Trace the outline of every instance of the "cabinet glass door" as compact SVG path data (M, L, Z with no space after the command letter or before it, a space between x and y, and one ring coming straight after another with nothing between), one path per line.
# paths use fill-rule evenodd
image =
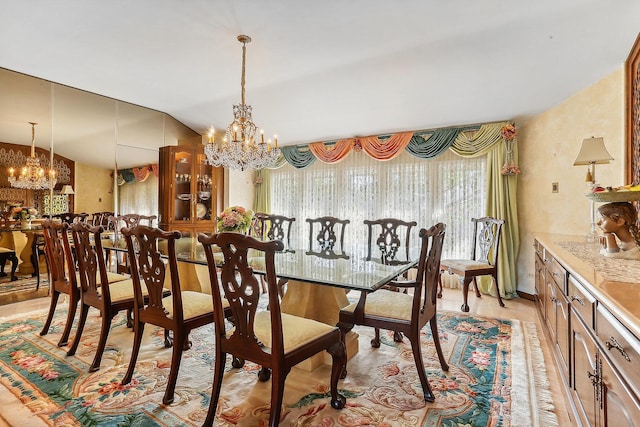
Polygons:
M179 221L192 221L192 207L193 202L192 198L192 169L193 156L190 152L182 151L175 154L175 168L174 186L175 190L174 209L174 220Z
M207 220L214 220L217 213L212 211L212 200L216 196L212 194L212 166L206 163L206 158L204 154L197 154L196 173L196 190L194 195L196 204L195 209L196 221Z

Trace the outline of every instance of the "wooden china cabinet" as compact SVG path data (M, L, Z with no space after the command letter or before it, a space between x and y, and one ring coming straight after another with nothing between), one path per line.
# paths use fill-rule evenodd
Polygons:
M215 218L222 205L224 173L221 167L216 168L206 163L203 145L192 146L169 146L160 148L159 179L159 227L165 230L179 230L185 235L195 236L200 232L213 232L215 227Z

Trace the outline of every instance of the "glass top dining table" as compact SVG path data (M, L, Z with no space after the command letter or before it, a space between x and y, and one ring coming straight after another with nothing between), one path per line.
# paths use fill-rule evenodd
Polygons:
M375 291L397 277L402 275L417 264L420 247L411 248L407 257L402 248L392 262L382 263L379 255L380 249L376 246L369 251L367 245L352 245L340 250L323 250L316 248L288 248L275 254L275 269L277 277L281 278L334 287L369 292ZM195 237L181 237L176 243L177 257L179 261L201 264L206 264L206 260L202 246ZM250 262L256 273L262 273L263 263L257 262ZM255 258L259 258L260 254L256 251Z

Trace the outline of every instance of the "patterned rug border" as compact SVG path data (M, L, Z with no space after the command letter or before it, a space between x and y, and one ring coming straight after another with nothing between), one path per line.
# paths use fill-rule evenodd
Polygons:
M503 425L519 426L557 426L558 422L554 409L553 401L546 372L543 353L540 344L535 322L528 322L500 317L492 317L473 314L469 316L479 319L493 319L510 322L512 334L512 353L520 352L524 357L511 361L511 371L522 372L524 375L513 375L511 387L512 406L519 409L511 412L510 421ZM24 424L25 416L34 415L20 404L20 409L12 413L8 420L0 410L0 419L7 421L9 425L24 426L46 425L42 424ZM0 407L6 407L11 404L9 400L18 401L7 388L0 384ZM23 317L42 314L43 317L48 309L39 309L30 312L0 317L0 322L8 321ZM453 313L459 315L459 313L440 309L440 314ZM537 399L529 399L533 395ZM31 420L36 421L32 416Z

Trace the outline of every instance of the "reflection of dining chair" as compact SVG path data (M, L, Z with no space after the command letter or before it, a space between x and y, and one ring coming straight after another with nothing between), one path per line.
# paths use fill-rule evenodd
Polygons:
M113 228L109 229L109 216L113 216L113 212L107 211L103 211L105 212L95 212L91 215L92 221L91 220L92 225L97 226L102 226L106 230L113 230Z
M368 229L367 260L374 260L374 248L379 249L375 255L376 261L386 265L400 265L410 263L410 243L411 229L418 224L414 221L405 221L393 218L384 218L373 220L363 220ZM379 328L375 328L375 336L371 343L378 343L374 347L379 346L380 338ZM394 331L394 341L398 342L402 342L402 335L399 331ZM392 287L387 287L389 289L398 291Z
M309 249L310 253L315 248L319 248L322 250L335 249L337 243L341 251L344 247L344 236L346 225L350 223L350 220L346 219L340 219L330 216L326 216L312 219L308 218L306 220L309 224ZM336 233L336 228L340 229Z
M7 242L5 242L10 244L5 246L0 246L0 277L6 277L7 273L4 270L7 262L11 260L11 281L14 281L18 279L15 273L17 269L19 260L18 261L17 255L13 246L9 241L13 239L7 238ZM7 230L10 229L11 221L11 211L2 211L0 214L0 228ZM6 232L8 236L12 236L10 232Z
M63 332L58 342L58 346L63 346L67 344L80 296L80 291L77 283L76 268L69 241L68 223L57 223L47 220L43 224L43 230L45 242L45 255L48 260L50 282L49 283L51 298L49 311L40 335L46 335L50 327L60 294L68 295L68 301L67 318Z
M74 248L80 279L81 310L76 335L67 355L71 356L75 354L79 344L90 307L98 309L101 315L101 331L94 359L88 372L98 371L113 317L121 311L127 310L127 326L131 326L131 320L130 315L134 305L133 294L133 284L131 279L117 281L110 283L106 267L105 256L102 245L101 235L103 227L94 227L83 222L79 222L71 225Z
M274 265L274 252L283 250L284 244L280 241L263 241L236 233L222 233L211 236L199 235L198 240L203 244L209 268L215 319L215 358L214 377L209 409L204 425L209 426L213 424L222 385L227 353L233 356L232 367L241 368L246 359L263 366L258 377L262 381L269 380L269 368L273 376L271 384L271 404L269 426L279 426L286 377L293 366L324 350L332 355L332 368L330 382L331 406L336 409L344 408L346 400L337 390L338 381L346 362L346 352L338 328L313 320L282 313L276 285L276 273ZM259 307L260 290L258 281L247 261L247 254L251 249L264 252L269 301L268 307ZM227 299L231 308L234 324L231 328L225 322L222 315L223 297ZM221 249L224 259L219 279L213 255L213 244Z
M89 215L88 213L79 213L67 212L64 213L52 215L52 218L59 218L63 222L70 224L77 222L85 222Z
M45 255L45 261L47 268L47 276L50 283L50 268L48 263L48 259L45 254L45 244L44 235L39 233L35 233L33 240L31 251L30 259L32 263L34 270L32 276L36 277L36 290L38 290L40 285L40 272L40 259L41 255Z
M183 291L178 273L178 266L176 252L176 240L182 236L178 230L170 232L142 225L122 229L131 263L131 272L135 294L134 317L134 343L128 368L121 384L128 384L132 379L146 323L165 328L165 347L173 347L171 366L162 404L171 404L174 399L174 393L183 350L190 349L189 334L192 329L214 322L213 306L211 296L204 293L193 291ZM167 297L164 286L166 277L170 278L171 295ZM222 301L219 315L223 317L223 312L229 305ZM163 254L158 247L167 247ZM164 255L168 258L165 264ZM144 296L149 295L146 302ZM171 338L169 331L173 334Z
M439 273L439 266L445 232L445 224L439 223L428 229L421 229L419 234L421 241L421 249L415 280L398 280L391 283L396 287L409 289L408 293L381 289L372 293L362 292L359 300L340 310L338 324L344 342L347 333L356 325L359 325L402 332L410 341L417 372L422 386L424 401L433 402L435 398L429 384L425 371L420 342L422 328L429 322L436 350L442 370L448 371L449 367L444 357L439 339L436 312L436 296Z
M502 227L506 221L497 219L490 217L485 217L481 218L472 218L474 229L472 246L470 259L442 259L440 266L440 271L458 275L463 285L463 303L461 307L462 311L469 312L468 299L468 292L471 281L474 282L476 297L481 297L476 278L479 276L492 276L500 306L504 307L499 288L497 275L499 247ZM440 289L439 296L441 296L442 290L442 282L440 278Z

